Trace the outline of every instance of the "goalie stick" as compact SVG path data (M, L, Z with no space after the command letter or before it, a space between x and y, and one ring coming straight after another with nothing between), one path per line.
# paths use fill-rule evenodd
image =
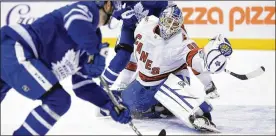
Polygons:
M259 76L265 72L265 69L262 65L261 67L249 73L245 74L237 74L226 69L225 68L225 72L241 80L246 80L257 77L258 76Z
M99 78L101 82L102 82L104 87L107 91L107 93L111 100L114 104L116 106L116 110L119 114L119 111L125 108L126 107L121 106L114 96L112 92L109 88L108 85L105 80L101 77ZM130 121L129 125L130 125L132 129L138 136L142 136L141 132L136 128L132 121ZM166 136L166 132L165 129L162 129L158 135L159 136Z

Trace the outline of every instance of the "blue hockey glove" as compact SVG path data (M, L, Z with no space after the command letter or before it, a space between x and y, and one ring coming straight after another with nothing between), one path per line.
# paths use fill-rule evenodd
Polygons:
M121 105L126 108L122 109L124 110L118 110L112 102L111 101L109 102L101 108L109 110L110 113L109 113L113 120L115 120L117 122L124 124L126 124L130 122L132 118L131 119L131 114L128 108L124 103L120 102L120 106Z
M122 102L121 93L123 91L113 90L112 91L112 92L117 101ZM110 116L110 113L105 111L104 109L100 109L100 114L103 116ZM102 83L101 82L101 87L104 88Z
M106 58L108 54L109 46L109 44L107 43L103 43L101 47L100 48L100 52L93 55L89 55L87 59L87 64L86 62L83 66L84 71L85 71L84 73L91 78L94 78L100 76L101 74L104 70L106 64L105 61L106 63Z
M123 26L126 27L135 29L136 24L138 21L138 20L135 15L135 11L129 7L127 7L125 8L114 12L112 16L119 20L123 20Z
M113 17L119 20L123 19L122 16L122 15L125 11L127 14L127 11L132 11L131 7L124 7L126 8L122 8L121 10L114 11L112 15L112 17ZM131 14L131 16L133 15L135 14Z

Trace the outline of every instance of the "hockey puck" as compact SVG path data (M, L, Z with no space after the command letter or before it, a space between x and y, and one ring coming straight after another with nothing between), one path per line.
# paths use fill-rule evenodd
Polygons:
M165 129L162 129L158 136L166 136L166 132Z

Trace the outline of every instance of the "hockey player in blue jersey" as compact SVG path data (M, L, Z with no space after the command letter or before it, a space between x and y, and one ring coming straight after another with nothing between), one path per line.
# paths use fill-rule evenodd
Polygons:
M108 44L101 44L102 37L99 27L108 23L111 15L120 6L119 2L107 1L87 2L77 2L67 6L63 7L43 16L30 25L17 25L5 26L1 28L1 78L0 82L1 98L1 102L5 97L7 92L12 88L27 98L34 100L41 100L42 104L32 110L24 122L14 133L14 135L45 135L53 126L68 110L71 103L71 99L68 93L62 87L59 82L65 78L72 75L73 89L78 97L110 112L113 119L121 123L128 123L131 119L129 111L127 108L117 113L114 105L104 90L95 83L91 81L91 78L100 76L105 66L105 57Z

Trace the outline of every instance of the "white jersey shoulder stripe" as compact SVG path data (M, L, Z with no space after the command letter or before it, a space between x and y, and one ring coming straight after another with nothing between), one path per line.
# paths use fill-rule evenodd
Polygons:
M70 16L68 20L66 22L64 26L67 31L69 27L74 20L81 20L89 22L92 22L92 18L88 18L82 15L74 15Z
M89 22L92 22L93 20L93 15L89 10L87 6L83 5L78 5L77 4L78 8L74 8L69 11L64 17L64 19L63 17L65 23L64 27L65 27L67 31L69 27L74 20L81 20Z

